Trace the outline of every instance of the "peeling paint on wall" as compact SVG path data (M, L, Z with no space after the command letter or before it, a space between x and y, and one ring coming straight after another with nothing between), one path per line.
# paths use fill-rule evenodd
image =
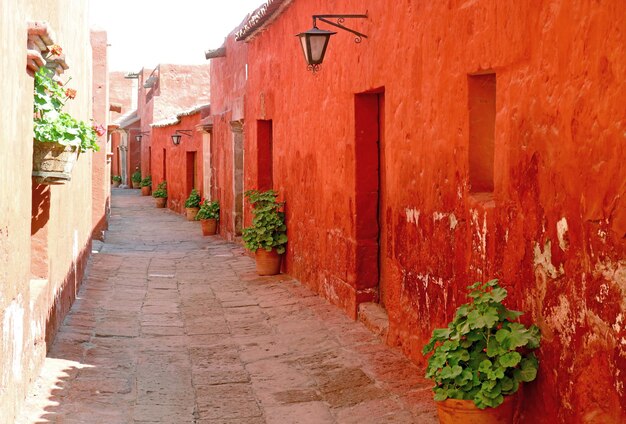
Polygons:
M434 212L433 215L433 220L435 223L448 217L450 229L453 230L455 229L458 223L458 221L454 213L438 212Z
M455 229L458 223L458 221L454 213L450 213L449 217L450 223L450 229L453 230Z
M472 236L472 245L473 259L469 266L470 270L475 273L474 278L482 278L484 271L484 266L486 262L487 254L487 214L484 212L481 223L479 216L479 211L475 209L470 209Z
M416 225L420 224L419 223L420 211L416 209L406 208L405 210L406 214L406 218L408 223L413 223Z
M567 236L568 226L567 221L565 217L557 222L556 226L557 230L557 234L559 242L559 246L561 250L566 251L568 247L568 243Z
M548 275L552 278L556 278L564 273L562 264L558 270L552 263L551 246L551 241L547 240L544 247L543 252L539 244L540 243L535 243L534 252L534 265L537 269L540 265Z

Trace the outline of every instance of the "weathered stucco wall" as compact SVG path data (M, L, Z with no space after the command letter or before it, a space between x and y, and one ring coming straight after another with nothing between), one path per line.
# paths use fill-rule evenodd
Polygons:
M262 178L253 159L257 146L256 120L273 120L273 183L287 201L288 236L287 271L354 316L357 303L378 297L390 314L389 344L399 345L415 361L423 361L420 352L434 327L445 325L464 298L465 287L472 282L498 277L509 291L508 306L527 312L523 320L536 322L543 331L539 380L526 386L521 422L581 422L614 423L626 421L626 239L626 167L626 108L625 11L622 0L586 1L497 2L493 0L433 2L397 1L391 11L387 2L350 0L332 1L295 1L267 29L248 42L249 77L246 98L246 189ZM308 73L297 38L289 36L310 28L311 14L345 12L370 14L368 20L345 22L370 37L355 45L352 35L341 31L332 38L320 73ZM477 121L470 122L473 105L492 102L492 144L471 145L470 141ZM472 169L492 175L493 192L477 193ZM495 95L480 90L484 74L494 74ZM366 135L380 131L379 149Z
M94 225L93 237L102 240L104 236L104 231L108 228L107 221L110 205L110 159L107 155L110 148L107 144L109 134L105 134L98 137L101 148L92 155L92 183L93 187L92 204L92 221ZM91 30L91 39L93 70L92 76L93 84L93 97L101 100L93 102L93 111L92 116L95 122L106 129L108 125L109 107L109 84L107 54L107 33L103 30Z
M159 64L154 72L144 69L139 81L138 109L141 122L141 131L150 133L151 129L150 125L161 120L165 119L192 107L209 103L210 84L209 86L210 70L209 65L185 65ZM152 171L149 167L152 162L150 155L152 144L152 134L142 139L141 148L141 167L143 176L149 175ZM157 77L154 86L144 89L143 84L147 81L151 74Z
M82 154L72 174L72 181L62 186L43 187L31 182L32 156L32 141L33 79L26 74L27 21L47 21L55 34L55 42L62 46L70 68L63 76L64 81L72 77L68 86L77 90L76 99L68 102L66 110L78 118L88 121L92 113L92 67L90 37L86 19L87 11L85 2L74 0L5 0L0 3L0 91L5 99L12 99L0 109L0 148L4 158L0 176L0 336L0 418L12 422L30 382L37 374L48 344L54 336L57 326L70 306L82 278L85 262L91 246L92 220L92 153Z
M202 186L203 164L202 157L203 153L202 132L195 129L200 122L203 112L200 110L188 116L182 116L179 123L161 127L152 128L152 165L153 191L161 181L166 180L168 194L167 207L179 213L185 213L184 204L192 188L196 188L203 198ZM178 130L191 131L191 137L183 134L180 144L176 146L171 142L171 135Z
M237 237L235 225L236 210L238 206L235 201L234 176L235 165L233 123L237 130L243 123L241 127L245 135L249 126L244 120L244 104L246 84L247 44L235 42L235 33L230 33L224 42L225 56L211 59L211 114L212 118L211 147L211 159L215 172L212 176L213 197L219 199L221 211L220 224L220 234L231 241ZM244 186L252 186L246 181ZM244 172L244 181L247 176Z

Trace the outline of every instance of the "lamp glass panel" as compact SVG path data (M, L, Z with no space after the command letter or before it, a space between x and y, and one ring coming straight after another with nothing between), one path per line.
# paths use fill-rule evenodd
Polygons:
M308 37L306 33L302 33L304 34L300 34L300 39L303 51L305 58L307 64L310 64L309 50L307 44L307 39Z
M311 53L310 64L317 64L321 63L323 59L323 55L330 36L329 34L323 34L319 35L309 35L309 39L310 49Z

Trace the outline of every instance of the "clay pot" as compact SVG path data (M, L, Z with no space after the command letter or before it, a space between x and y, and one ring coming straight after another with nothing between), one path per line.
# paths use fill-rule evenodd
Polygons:
M113 181L112 184L113 187L115 188L119 187L121 183L119 182L121 181Z
M142 186L141 188L141 192L142 196L149 196L151 193L151 187L149 186Z
M159 208L166 208L167 198L155 198L156 203L156 207Z
M138 182L132 181L132 187L133 189L137 189L141 188L140 183L141 182Z
M185 208L186 210L186 219L189 221L193 221L199 210L199 208Z
M480 409L476 407L473 401L469 400L448 399L444 401L440 401L436 402L440 424L456 424L460 423L467 424L512 424L513 420L517 396L515 395L504 396L504 402L499 406L495 408L490 408Z
M258 275L264 276L271 275L276 275L280 273L281 260L282 256L277 253L275 249L273 249L269 252L264 249L258 249L255 254L256 264L256 268Z
M202 219L200 220L202 231L203 236L214 235L216 234L217 230L217 219L212 218L210 219Z
M32 175L38 184L46 184L50 185L61 184L71 180L71 173L79 155L78 148L74 146L66 146L58 143L44 142L40 142L34 139L33 148L33 162Z

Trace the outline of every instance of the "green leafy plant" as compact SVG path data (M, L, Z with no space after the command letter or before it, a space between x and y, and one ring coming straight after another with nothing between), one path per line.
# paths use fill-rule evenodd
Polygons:
M434 399L439 402L449 398L456 399L473 400L477 408L496 407L503 402L504 396L514 394L519 388L520 383L533 381L536 377L538 368L538 360L532 351L540 346L540 330L535 324L527 328L517 321L522 312L507 309L501 302L508 296L506 290L498 285L497 279L486 282L478 282L468 287L470 302L459 307L452 322L444 329L435 329L429 342L423 349L424 356L431 353L425 375L434 380Z
M189 196L186 200L184 206L186 208L199 208L200 206L201 198L196 188L192 189Z
M219 220L219 216L220 208L218 201L211 201L207 199L203 199L200 204L200 208L198 212L195 217L195 220L211 219L215 219Z
M251 227L248 227L243 230L242 237L245 247L254 252L261 248L270 251L275 248L278 254L284 253L287 240L285 220L285 215L280 209L284 206L284 202L276 202L277 193L272 190L261 192L257 190L248 190L244 194L253 207L252 212L254 216Z
M112 175L111 179L112 179L113 182L121 182L122 180L121 176L117 175Z
M131 177L131 181L137 183L141 183L142 179L141 174L141 172L137 167L134 173L133 173Z
M142 179L140 184L142 188L143 187L148 187L152 186L152 181L151 176L146 176L146 177Z
M162 181L162 182L158 184L157 189L153 191L152 196L155 198L166 198L168 197L167 190L167 185L166 181Z
M73 99L76 95L76 91L70 88L64 89L63 85L53 79L54 71L43 66L35 73L34 94L34 118L33 125L34 137L37 141L47 143L58 143L62 145L76 147L80 153L90 149L96 151L100 149L97 143L97 137L106 134L106 129L102 126L95 123L88 124L73 117L62 109L68 99Z

